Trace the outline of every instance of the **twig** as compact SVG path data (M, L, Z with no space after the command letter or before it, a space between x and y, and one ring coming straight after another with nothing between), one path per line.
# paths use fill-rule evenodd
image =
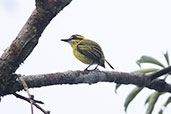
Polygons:
M37 104L33 102L34 107L35 106L45 114L50 114L50 111L46 111Z
M26 101L30 103L30 99L16 93L12 94L17 98L19 98ZM33 100L34 103L45 104L41 101L33 99Z
M29 97L31 108L31 114L33 114L33 102L34 96L30 94L27 84L24 79L21 78L23 77L18 77L22 84L24 88L24 89L27 93Z
M50 111L46 111L37 104L35 103L44 104L42 101L35 100L33 95L31 95L33 100L33 105L40 110L45 114L50 114ZM16 93L12 94L16 97L26 101L30 103L30 99Z

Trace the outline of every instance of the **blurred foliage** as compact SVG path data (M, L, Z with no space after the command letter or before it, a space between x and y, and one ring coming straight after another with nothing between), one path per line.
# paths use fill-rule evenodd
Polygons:
M168 66L170 66L168 51L165 51L167 52L163 54L165 60L167 65L166 66L159 61L155 58L148 56L143 56L136 62L137 64L140 68L140 69L133 72L131 73L141 73L148 74L153 73L162 69ZM160 96L167 94L165 93L167 92L162 92L154 91L146 98L145 103L145 105L148 105L146 110L146 114L151 114L153 112L155 104L156 104ZM142 91L144 87L135 87L128 95L125 100L124 106L125 110L125 112L126 112L129 105L138 94ZM171 103L171 96L169 97L168 97L166 101L165 100L163 105L162 103L162 107L158 113L159 114L163 114L164 111L168 105L169 104ZM142 68L142 64L143 64L146 63L158 66L160 68ZM166 74L161 77L159 77L165 80L167 80L167 77L171 75L170 74ZM120 84L116 84L115 88L115 92L117 92L118 88L122 85Z

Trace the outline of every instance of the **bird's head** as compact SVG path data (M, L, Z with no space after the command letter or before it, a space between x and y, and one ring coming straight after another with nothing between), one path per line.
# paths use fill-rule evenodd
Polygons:
M61 39L61 41L67 42L73 47L78 43L83 40L86 39L82 36L77 34L76 35L72 35L69 39Z

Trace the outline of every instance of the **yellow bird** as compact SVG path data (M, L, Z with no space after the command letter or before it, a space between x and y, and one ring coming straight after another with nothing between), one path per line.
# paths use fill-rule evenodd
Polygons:
M90 64L89 65L85 70L88 70L89 67L94 64L97 64L97 67L96 65L95 70L97 69L98 65L99 65L105 68L105 63L104 65L105 61L112 69L114 69L112 65L105 59L103 52L100 46L95 42L91 40L89 40L80 35L79 35L75 34L77 35L73 35L68 39L61 39L61 41L68 42L71 46L73 49L73 53L76 58L82 62L86 64Z

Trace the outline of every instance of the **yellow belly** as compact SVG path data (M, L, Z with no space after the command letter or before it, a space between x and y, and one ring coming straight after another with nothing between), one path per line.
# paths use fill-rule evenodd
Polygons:
M82 62L86 64L92 64L94 62L92 60L82 54L75 48L73 48L73 52L75 57Z

